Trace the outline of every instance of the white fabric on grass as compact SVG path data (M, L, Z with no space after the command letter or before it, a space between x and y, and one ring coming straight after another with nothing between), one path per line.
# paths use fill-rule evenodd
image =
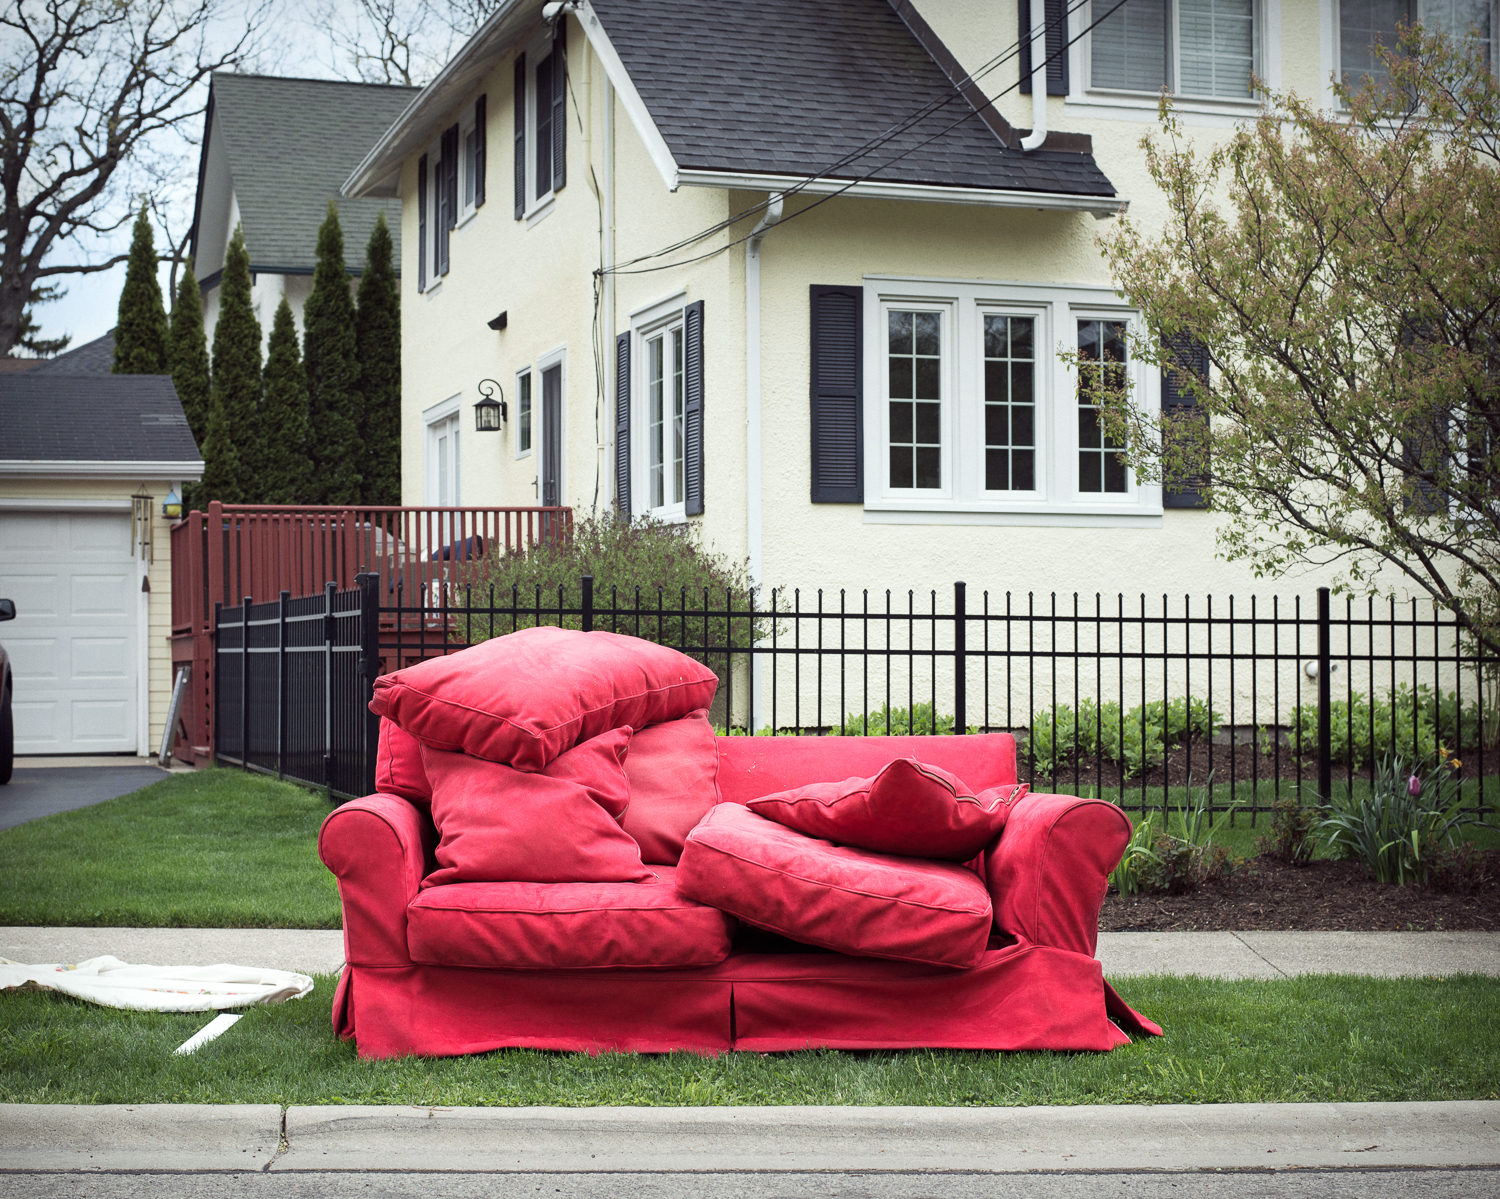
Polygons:
M304 997L314 989L313 979L299 973L222 964L207 966L169 966L131 965L107 954L74 964L27 965L0 958L0 989L51 989L100 1005L126 1009L173 1012L221 1010Z

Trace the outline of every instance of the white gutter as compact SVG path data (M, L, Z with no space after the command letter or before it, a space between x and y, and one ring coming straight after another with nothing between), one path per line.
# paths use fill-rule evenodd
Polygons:
M1126 214L1130 201L1117 196L1094 196L1013 190L966 188L878 181L860 181L851 186L848 180L821 178L808 181L805 177L764 173L744 173L681 169L677 176L682 186L792 192L814 195L824 195L839 192L854 198L888 199L976 206L1088 212L1100 218Z
M1031 78L1033 125L1032 132L1020 141L1020 148L1024 151L1034 151L1045 142L1047 135L1046 104L1047 100L1046 73L1045 5L1042 0L1030 0L1032 17L1031 42L1031 57L1032 69Z
M784 196L774 191L768 198L765 212L746 242L745 277L746 301L746 387L747 515L748 566L752 589L763 585L762 394L761 248L765 235L783 216ZM762 662L759 656L752 655L751 686L751 706L760 718L757 728L765 724Z
M201 480L205 465L203 461L126 461L70 460L0 460L0 475L27 477L108 477L149 480Z

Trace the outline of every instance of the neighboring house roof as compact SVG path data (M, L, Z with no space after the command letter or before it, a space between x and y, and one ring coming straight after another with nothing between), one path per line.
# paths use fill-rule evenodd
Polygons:
M1087 136L1053 133L1042 151L1021 152L1018 135L984 95L997 89L994 75L973 84L909 0L763 0L753 5L724 4L721 0L589 0L575 14L668 185L771 187L811 178L825 181L809 190L826 192L855 179L866 195L883 186L891 194L979 203L1029 203L1029 196L1050 197L1043 207L1084 207L1103 216L1123 208L1113 185L1095 163ZM501 0L491 17L365 157L344 185L345 195L371 195L390 187L403 159L416 150L511 46L537 29L535 8L521 0ZM908 124L876 150L869 144Z
M112 374L114 355L114 330L112 329L105 335L39 363L34 369L36 374L107 375Z
M384 210L396 246L395 263L400 263L400 205L394 198L343 199L339 189L345 177L422 90L415 87L224 73L213 74L193 229L193 252L197 255L201 241L217 260L200 263L200 274L206 285L222 266L223 247L199 225L205 218L205 186L211 165L228 171L253 270L275 273L310 273L316 263L317 234L330 200L338 201L347 264L356 271L362 267L365 246L378 214Z
M22 373L34 369L44 360L32 358L20 358L8 356L0 359L0 372L7 373Z
M0 470L20 471L49 464L61 467L45 473L67 474L69 464L83 467L75 473L108 474L110 465L158 467L173 477L200 475L203 464L170 376L43 373L39 370L15 375L0 375L0 427L6 430L0 453Z
M1049 151L1021 152L1002 144L887 0L759 0L753 5L722 4L719 0L592 0L594 9L675 160L681 169L851 179L868 177L887 182L1112 196L1116 191L1089 154ZM897 126L910 126L873 149L867 148ZM994 91L998 74L980 83Z

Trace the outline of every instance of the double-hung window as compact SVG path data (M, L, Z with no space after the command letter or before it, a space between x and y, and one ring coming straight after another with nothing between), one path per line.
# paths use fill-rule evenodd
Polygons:
M518 220L528 217L539 218L566 180L566 117L567 75L566 16L560 18L550 35L533 43L514 60L514 217Z
M650 511L656 512L678 509L683 502L685 477L684 438L685 401L684 356L684 332L680 320L670 326L657 329L644 338L644 378L646 406L646 441L645 450Z
M1104 393L1129 395L1132 404L1160 404L1160 378L1136 359L1129 345L1140 318L1107 288L866 276L864 288L813 288L813 502L863 502L867 520L880 522L1040 524L1151 524L1160 520L1162 489L1138 482L1101 416ZM838 316L850 298L863 310L863 329L850 329ZM847 446L857 446L863 462L855 473L847 465ZM844 365L853 355L863 363L853 378ZM847 427L851 414L864 425L860 431Z
M464 120L448 128L419 160L417 172L418 204L418 289L425 292L431 282L442 279L450 270L451 232L485 203L486 139L486 95L480 95L472 105L465 105Z
M1346 86L1358 89L1367 78L1379 85L1386 81L1387 73L1375 52L1378 45L1392 50L1399 45L1399 26L1420 23L1431 32L1441 32L1454 39L1465 39L1486 64L1493 66L1493 38L1497 15L1495 0L1335 0L1338 26L1336 42L1338 48L1340 77Z
M704 471L703 448L704 392L704 309L702 301L684 304L682 293L632 314L632 330L618 335L616 347L616 502L622 514L649 514L659 519L678 520L703 513Z
M1103 15L1088 37L1088 75L1091 89L1158 94L1164 87L1174 95L1227 100L1252 99L1252 75L1261 73L1258 0L1127 0L1116 8L1116 0L1090 0L1094 20Z

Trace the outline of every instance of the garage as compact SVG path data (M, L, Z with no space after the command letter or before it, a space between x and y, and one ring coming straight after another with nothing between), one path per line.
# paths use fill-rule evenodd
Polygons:
M0 512L0 594L15 601L18 617L0 632L13 665L16 754L94 754L134 752L138 749L142 674L143 570L131 544L131 512Z

